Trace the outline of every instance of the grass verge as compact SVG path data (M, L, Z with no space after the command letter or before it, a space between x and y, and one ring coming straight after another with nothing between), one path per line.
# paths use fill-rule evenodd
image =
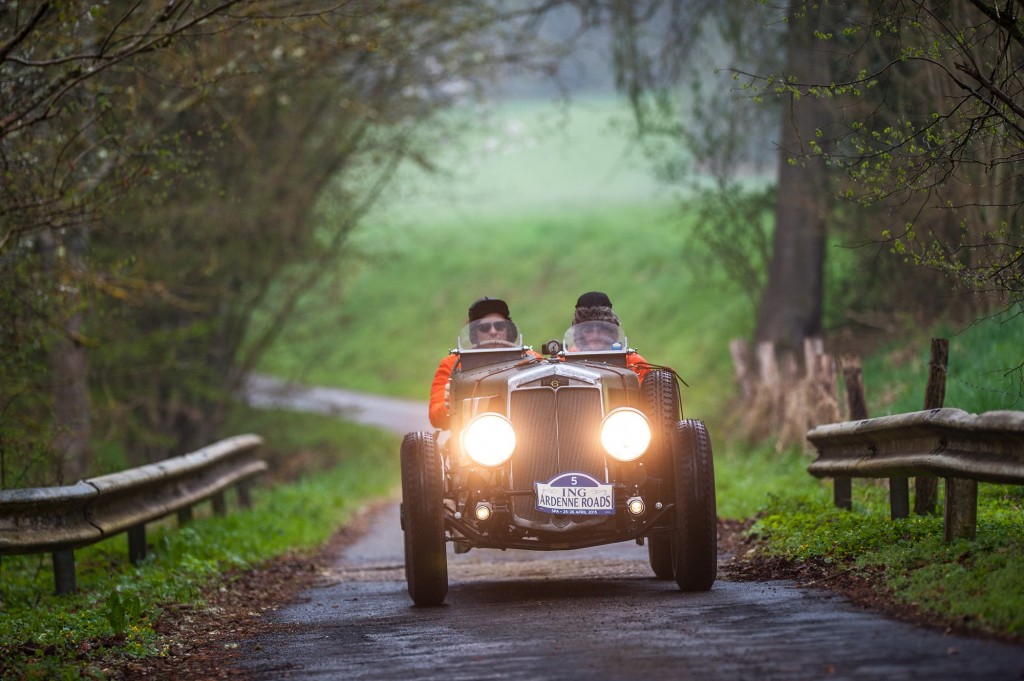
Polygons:
M148 525L149 556L140 566L129 563L124 535L76 551L78 593L55 597L49 555L3 557L0 591L0 679L52 679L105 678L119 658L168 655L168 641L159 632L161 619L169 609L202 607L208 590L221 588L226 573L249 569L291 551L313 552L366 501L393 491L398 479L398 437L378 430L314 415L242 411L233 423L233 432L260 432L267 441L266 452L276 476L288 479L285 483L255 488L251 510L232 510L226 517L202 516L179 530L170 521ZM294 475L300 469L314 474Z
M854 511L844 511L833 507L829 485L772 494L747 534L756 541L758 558L780 559L792 566L813 564L834 578L845 576L870 583L877 596L889 600L887 610L936 627L991 636L1024 644L1024 489L1014 486L979 484L977 539L944 542L941 515L890 519L887 486L878 481L854 481Z

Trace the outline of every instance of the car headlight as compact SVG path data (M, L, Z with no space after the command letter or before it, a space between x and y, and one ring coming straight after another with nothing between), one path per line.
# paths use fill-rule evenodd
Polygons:
M613 411L605 417L601 429L601 443L608 454L617 460L625 462L632 461L640 457L648 448L651 438L651 430L647 419L640 411L630 408L621 408Z
M484 413L474 418L463 431L461 437L463 450L477 463L484 466L497 466L506 462L510 457L515 447L516 440L514 431L509 421L502 415L495 413Z

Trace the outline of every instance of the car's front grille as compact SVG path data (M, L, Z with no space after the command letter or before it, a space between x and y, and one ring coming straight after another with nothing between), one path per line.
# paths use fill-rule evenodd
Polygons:
M589 387L531 388L517 390L511 393L509 415L517 437L517 445L512 458L511 481L513 488L519 490L532 489L535 482L547 482L558 474L568 472L584 472L603 482L605 478L604 456L600 443L600 426L603 415L601 388ZM517 517L536 523L546 524L552 516L536 511L533 496L516 496L513 501L513 511Z

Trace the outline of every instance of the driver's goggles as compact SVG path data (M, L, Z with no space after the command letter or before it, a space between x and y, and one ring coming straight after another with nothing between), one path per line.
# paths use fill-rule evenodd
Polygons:
M511 327L510 322L498 321L496 322L478 322L475 326L475 330L486 333L491 331L492 327L495 331L502 332L507 332Z

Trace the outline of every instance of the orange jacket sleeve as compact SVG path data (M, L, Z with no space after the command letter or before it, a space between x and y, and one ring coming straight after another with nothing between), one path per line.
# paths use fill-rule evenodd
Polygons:
M628 367L632 369L638 376L639 381L642 382L649 370L646 366L648 361L642 356L637 353L628 354L626 359Z
M454 366L460 356L451 354L441 360L435 374L431 387L429 406L429 418L432 425L436 428L444 430L449 428L450 424L449 417L449 406L446 399L448 385ZM527 357L542 359L542 355L529 350Z
M437 369L431 386L429 406L429 418L432 425L441 430L449 428L449 419L448 406L446 402L446 394L453 367L458 358L457 354L450 354L442 359Z

